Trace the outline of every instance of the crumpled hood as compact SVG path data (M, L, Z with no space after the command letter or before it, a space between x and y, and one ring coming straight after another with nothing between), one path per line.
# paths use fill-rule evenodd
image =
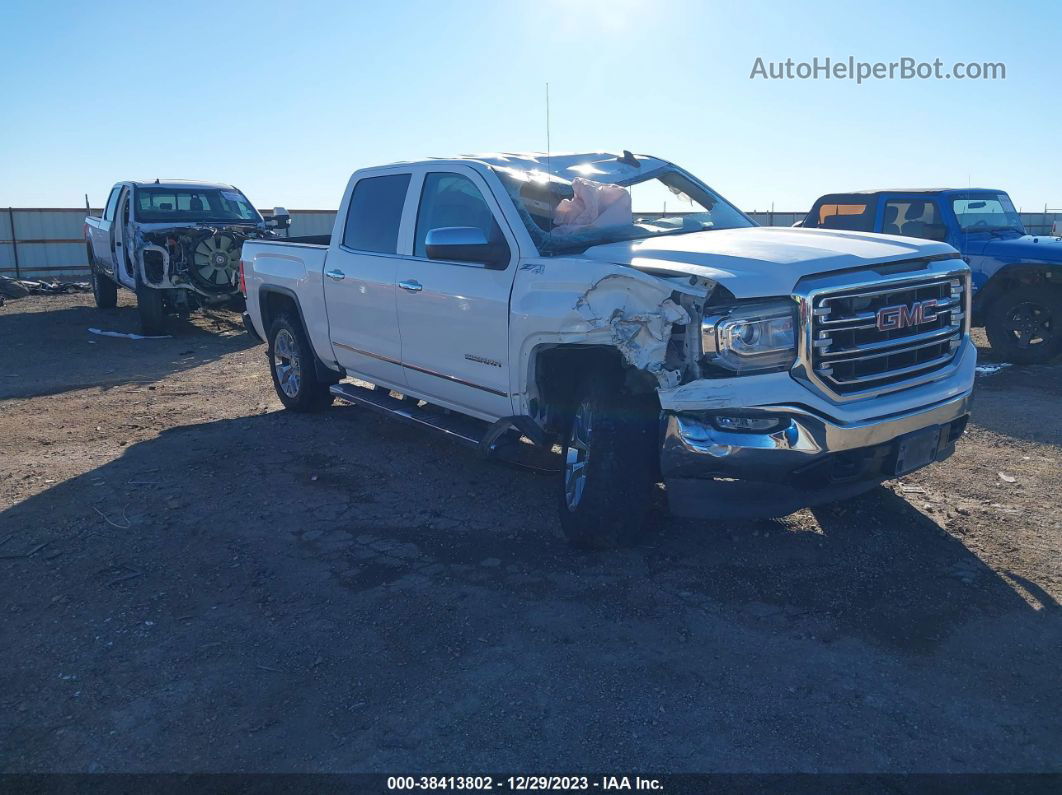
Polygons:
M1024 235L1019 237L1007 238L994 238L987 243L982 252L985 255L996 257L1003 260L1062 263L1062 237Z
M637 269L662 275L694 275L724 284L738 298L764 297L791 294L798 280L804 276L885 262L948 254L958 255L952 247L944 243L905 237L856 232L780 227L752 227L737 229L697 232L599 245L587 249L583 255L591 259L632 266Z

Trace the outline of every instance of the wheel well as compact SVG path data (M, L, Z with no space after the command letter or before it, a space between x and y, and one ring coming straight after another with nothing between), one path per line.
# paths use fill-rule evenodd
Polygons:
M294 298L287 294L270 290L260 294L260 306L263 329L267 338L270 327L275 319L281 314L290 311L302 324L302 319L298 304Z
M994 274L975 296L973 310L973 325L983 325L985 317L993 303L1008 291L1022 286L1035 285L1062 288L1062 268L1039 264L1018 264L1007 266Z
M290 313L300 325L312 351L313 343L311 339L299 305L294 296L288 293L275 290L265 290L259 292L259 303L266 346L271 344L269 337L269 330L272 324L279 315L285 313ZM313 355L315 371L319 380L330 383L336 383L342 376L342 372L338 372L324 363L314 350Z
M631 367L625 363L618 349L605 346L561 345L541 349L532 358L532 382L534 389L529 408L532 415L551 433L559 433L565 428L576 398L576 390L587 373L611 370L623 372L624 391L635 394L656 394L656 380L651 374Z

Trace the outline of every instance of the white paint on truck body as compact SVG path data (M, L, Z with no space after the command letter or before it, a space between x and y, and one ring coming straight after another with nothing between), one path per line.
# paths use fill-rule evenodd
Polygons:
M943 243L850 232L756 227L694 232L594 246L576 254L541 255L496 168L544 168L545 157L507 154L395 164L356 172L349 181L328 248L250 241L244 245L249 316L259 334L266 339L259 300L262 289L285 289L297 298L315 351L326 366L485 420L533 413L537 355L557 345L602 346L618 351L626 364L655 378L662 408L681 411L790 403L819 406L831 416L869 416L875 411L874 400L834 403L784 372L716 378L690 378L701 351L689 349L691 339L699 343L701 315L695 309L720 285L738 299L789 296L802 276L854 269L872 270L877 265L955 253ZM511 260L503 269L415 257L413 243L421 194L427 175L438 172L465 175L482 194L511 250ZM348 250L342 243L352 192L360 180L390 174L410 175L395 251L383 254ZM364 345L374 345L371 324L396 323L400 348L364 349L342 361L330 296L371 270L379 285L400 284L411 274L430 274L433 289L403 294L396 288L379 294L372 317L345 314L342 323L362 326ZM502 291L507 312L480 314L470 284ZM946 399L939 385L929 384L902 392L898 400L906 405ZM565 155L569 170L588 159L594 168L617 160L616 155ZM434 338L447 342L428 356L422 343L408 348L406 340ZM686 342L685 362L669 361L669 342ZM373 373L369 361L389 364L388 376ZM973 353L963 350L961 370L969 365L971 382ZM323 276L335 267L344 273L339 282ZM556 174L560 158L553 158L551 171ZM643 157L642 164L666 162ZM394 292L394 311L386 296Z

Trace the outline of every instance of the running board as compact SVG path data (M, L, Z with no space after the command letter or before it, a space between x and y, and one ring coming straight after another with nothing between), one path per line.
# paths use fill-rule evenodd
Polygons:
M347 383L337 383L330 387L331 394L344 401L366 407L413 425L430 428L466 445L477 448L489 427L487 423L458 414L447 414L437 409L420 407L417 402L393 398L389 392L372 390Z
M449 412L429 404L422 405L414 398L398 399L383 389L370 389L343 382L330 386L331 394L343 401L370 409L407 423L436 431L451 439L478 450L483 456L509 465L543 474L552 474L559 471L559 464L552 452L552 445L543 432L530 418L513 417L500 420L492 425L486 422L454 412ZM535 445L520 443L521 434L527 436Z

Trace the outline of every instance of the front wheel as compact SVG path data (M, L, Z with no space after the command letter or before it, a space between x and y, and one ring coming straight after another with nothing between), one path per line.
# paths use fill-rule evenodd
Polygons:
M329 390L330 384L318 380L314 363L314 354L299 321L283 313L273 322L268 335L268 354L274 386L278 397L286 408L295 411L312 411L324 408L331 404L333 399Z
M165 323L165 305L162 291L144 285L138 274L136 282L136 289L137 305L141 330L144 335L154 336L163 334Z
M1039 364L1047 362L1062 351L1062 289L1045 285L1033 286L1029 285L1006 292L994 301L987 314L986 331L992 349L1005 360L1020 364Z
M604 549L633 542L643 531L651 501L655 475L657 409L652 396L632 395L622 392L619 374L591 373L584 381L577 395L563 449L564 462L559 500L560 523L567 538L573 546L586 549Z

